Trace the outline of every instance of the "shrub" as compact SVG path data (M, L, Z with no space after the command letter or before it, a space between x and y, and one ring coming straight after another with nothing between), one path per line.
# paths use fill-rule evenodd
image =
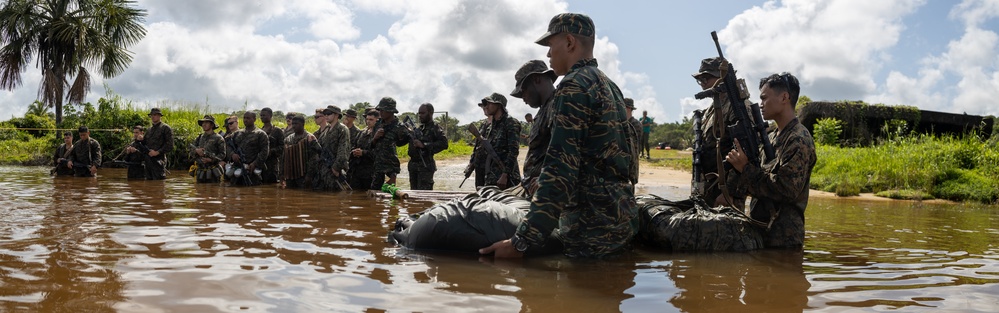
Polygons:
M822 145L838 145L841 133L842 133L842 123L837 118L824 118L818 119L814 127L814 135L815 143Z

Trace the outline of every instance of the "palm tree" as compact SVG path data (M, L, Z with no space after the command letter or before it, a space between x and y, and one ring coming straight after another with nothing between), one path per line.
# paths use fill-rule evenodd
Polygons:
M49 110L49 106L42 102L37 100L28 106L28 111L27 109L26 115L35 115L41 117L46 117L53 118L52 114Z
M42 72L42 80L39 86L39 95L44 103L55 108L57 126L62 122L62 111L63 97L71 103L79 103L83 101L90 89L91 73L88 68L97 69L102 77L108 78L116 76L125 70L134 57L127 48L141 40L146 32L142 23L146 14L145 10L133 8L131 0L7 0L0 9L0 42L3 46L0 50L0 89L13 90L22 83L21 76L34 56L38 58L36 64ZM75 77L70 85L68 77Z

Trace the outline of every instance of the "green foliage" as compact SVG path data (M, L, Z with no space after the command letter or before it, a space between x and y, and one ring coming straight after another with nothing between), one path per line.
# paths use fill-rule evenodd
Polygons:
M659 150L654 148L650 151L651 159L641 159L640 162L647 163L651 165L691 172L692 170L692 153L688 151L684 151L672 149L668 150Z
M808 103L812 102L812 100L807 96L803 95L799 95L799 97L795 107L799 109L806 105Z
M24 130L24 132L35 138L37 138L49 135L55 127L54 121L48 116L42 116L31 114L27 114L23 117L19 118L13 118L5 122L4 123L3 128L27 128L32 130ZM0 135L0 138L5 138L5 135Z
M815 143L822 145L838 145L841 133L842 133L842 124L837 118L824 118L818 120L814 127L813 135L814 134Z
M937 177L936 184L931 193L938 198L960 201L967 200L978 201L984 203L991 203L996 202L999 197L999 186L994 179L990 179L979 173L971 170L963 169L947 169Z
M846 148L822 145L817 147L818 159L811 178L811 188L852 195L857 188L861 192L880 192L888 190L913 190L950 200L972 200L992 203L999 188L999 180L985 178L999 176L999 148L982 142L975 136L967 136L963 138L920 135L900 138L869 147L859 148Z
M668 146L674 149L685 149L692 146L694 138L693 127L693 119L685 117L681 122L675 122L660 124L653 124L649 140L651 145L655 146L660 142L664 142Z
M24 138L6 139L0 141L0 155L3 155L0 159L0 164L35 165L46 165L51 164L51 157L54 152L55 148L54 142L57 142L53 132L43 137L34 138L22 132Z

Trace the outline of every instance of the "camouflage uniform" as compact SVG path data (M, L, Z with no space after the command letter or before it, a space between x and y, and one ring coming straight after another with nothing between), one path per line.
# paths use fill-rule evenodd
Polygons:
M701 161L701 180L704 185L703 198L709 206L713 206L716 198L723 193L718 183L719 163L734 146L732 137L725 127L737 124L738 118L731 107L726 93L720 93L713 97L712 105L705 109L702 124L702 135L703 141ZM693 75L711 74L718 78L720 62L716 57L702 60L701 70ZM743 193L730 193L734 203L741 208L745 202L747 196ZM749 107L752 103L747 99L745 103L747 112L751 112ZM736 173L731 168L725 171L726 176ZM717 116L721 116L721 121L716 121ZM716 107L720 108L721 112L716 111ZM720 122L722 127L716 124Z
M642 125L633 115L629 120L631 126L635 131L635 137L630 138L633 149L632 171L633 183L637 185L639 174L639 168L642 145L641 141L643 138L638 134L642 134ZM627 98L625 100L627 108L632 110L633 112L636 108L633 103L633 99Z
M273 183L277 183L281 175L281 161L283 154L283 144L285 136L283 130L272 125L271 127L261 129L268 135L269 147L268 156L266 162L266 167L261 173L262 182L268 184Z
M373 185L371 182L374 169L374 157L372 153L372 146L373 132L371 128L360 131L356 142L352 141L353 145L352 150L358 148L362 150L362 156L356 157L351 154L349 161L348 178L349 184L353 190L366 190Z
M490 160L484 148L480 147L480 155L476 156L477 162L484 162L489 165L485 167L485 177L484 184L488 186L496 186L501 175L505 173L509 176L507 186L512 186L519 185L521 181L520 169L518 160L519 152L519 137L521 126L519 122L508 114L504 112L503 116L497 120L487 125L485 133L481 133L491 144L502 163L498 164Z
M317 137L317 140L315 140L310 143L306 143L307 147L304 158L305 171L305 176L293 178L289 178L285 177L286 186L289 188L306 188L311 180L310 173L316 173L318 169L314 167L320 162L316 161L322 152L322 148ZM298 135L291 131L285 138L282 145L289 146L300 144L303 140L307 140L309 133L304 131L302 135ZM294 160L286 160L286 162L293 162Z
M528 139L528 150L523 171L524 177L524 183L529 183L540 176L542 169L542 163L545 157L551 137L551 133L554 120L553 104L554 96L549 101L540 107L534 119Z
M100 167L102 162L102 151L100 143L93 138L90 138L86 141L80 139L75 143L69 153L68 160L74 163L73 171L75 177L93 177L88 166L93 165ZM85 167L79 165L87 165Z
M411 143L408 152L410 159L408 163L408 168L410 179L411 189L416 190L433 190L434 182L433 177L437 169L435 161L433 156L438 153L448 148L448 141L441 127L432 121L423 124L419 127L422 138L413 138L419 140L424 144L424 148L415 148Z
M204 148L204 156L198 156L193 148L189 153L189 158L195 161L198 168L195 176L198 183L216 183L220 182L222 170L218 164L226 157L226 151L225 142L222 136L213 132L209 134L203 133L196 138L193 144L195 148ZM212 160L204 164L201 158L208 158Z
M400 124L397 117L390 124L381 119L371 130L376 133L380 128L385 130L383 137L373 141L374 167L374 173L372 177L371 189L380 190L385 181L385 177L395 177L401 170L401 164L398 157L396 148L407 144L411 141L410 136L406 128ZM395 100L391 98L387 97L382 99L376 109L380 111L386 111L394 113L398 113Z
M563 241L565 254L571 257L600 257L624 251L638 231L638 220L631 169L634 151L629 139L637 136L626 117L624 98L617 86L599 70L595 59L586 59L575 63L556 88L555 103L556 112L552 136L539 181L539 187L532 200L530 211L521 223L513 241L523 240L529 245L540 246L557 227L558 237ZM592 22L585 16L573 14L560 14L553 19L548 31L558 30L558 23L588 23L589 34L593 34Z
M147 159L149 158L148 153L148 149L145 144L145 140L138 141L134 140L126 147L133 147L138 149L134 152L124 154L123 160L127 165L127 179L146 179L146 175L145 164Z
M337 123L328 126L321 136L316 136L322 149L319 165L317 168L313 189L317 190L336 191L341 190L340 183L341 178L333 175L333 169L335 168L341 171L340 175L344 175L348 165L348 157L350 152L349 131L343 124Z
M238 154L242 163L246 165L254 164L257 169L263 170L266 165L266 161L269 149L269 140L267 134L257 127L252 129L241 129L234 132L227 140L228 148L226 153L229 154L229 162L234 162L231 158L232 153ZM251 179L247 180L243 178L227 177L229 181L236 185L260 185L260 176L251 172L245 172L242 174ZM236 163L232 165L238 166Z
M174 148L173 132L171 127L165 123L161 122L150 126L145 134L144 140L146 145L150 150L154 150L159 152L158 156L145 158L146 180L158 180L166 178L165 173L166 157Z
M473 149L472 157L470 157L469 164L474 170L474 185L477 187L485 186L486 182L485 178L487 173L485 161L480 159L487 157L483 146L477 142ZM488 119L480 123L478 130L480 134L485 134L490 122Z
M361 133L361 130L355 125L351 125L353 126L348 127L350 141L353 145L358 139Z
M66 167L65 160L67 160L69 151L72 146L69 147L64 143L58 147L54 153L53 158L54 173L58 176L69 176L74 174L73 169Z
M776 214L769 229L763 235L764 245L769 248L785 248L802 247L804 239L804 212L808 201L810 176L817 159L813 139L807 129L795 118L778 132L775 128L771 129L769 136L775 150L775 158L766 163L761 160L761 165L747 164L742 173L736 172L728 178L730 188L736 188L735 192L742 194L748 192L752 197L750 209L750 216L759 221L769 221Z

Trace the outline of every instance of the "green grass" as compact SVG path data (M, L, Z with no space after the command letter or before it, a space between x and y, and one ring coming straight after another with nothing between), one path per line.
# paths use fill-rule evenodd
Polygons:
M688 171L688 172L692 171L692 155L690 151L672 150L660 150L654 149L650 151L651 159L641 158L641 164L645 164L674 169Z
M473 147L464 142L459 140L460 141L450 142L447 149L444 150L434 156L434 160L440 160L458 157L468 157L472 155ZM397 149L397 154L401 162L402 161L409 161L408 151L409 145L405 145Z
M973 136L962 138L923 135L897 139L869 147L857 148L845 148L825 145L817 147L817 162L811 178L811 188L847 195L887 192L889 196L893 190L905 190L922 193L937 198L959 201L977 201L985 203L995 203L999 197L999 169L999 150L993 145L988 145Z

